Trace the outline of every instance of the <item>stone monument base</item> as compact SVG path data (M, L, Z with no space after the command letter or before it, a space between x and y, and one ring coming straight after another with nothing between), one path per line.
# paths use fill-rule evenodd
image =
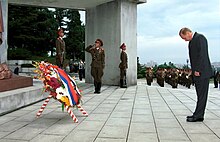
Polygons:
M0 92L1 92L17 89L27 87L33 86L33 79L30 77L19 76L14 74L13 74L12 78L8 79L6 79L0 80Z

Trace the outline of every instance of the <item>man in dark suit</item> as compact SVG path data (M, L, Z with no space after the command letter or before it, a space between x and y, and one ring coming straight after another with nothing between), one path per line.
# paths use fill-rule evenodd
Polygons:
M206 106L208 94L209 84L209 79L212 75L212 70L210 61L208 53L208 45L207 40L204 35L200 34L196 32L194 33L188 28L182 28L179 32L180 37L184 40L189 42L188 48L189 50L189 54L192 71L193 77L194 79L197 96L197 101L196 108L192 116L187 116L187 122L192 122L203 121L204 119L205 108Z

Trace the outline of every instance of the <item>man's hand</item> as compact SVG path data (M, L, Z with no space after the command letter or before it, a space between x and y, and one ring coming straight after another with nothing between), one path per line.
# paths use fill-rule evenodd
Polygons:
M196 76L200 76L200 72L195 71L194 74Z

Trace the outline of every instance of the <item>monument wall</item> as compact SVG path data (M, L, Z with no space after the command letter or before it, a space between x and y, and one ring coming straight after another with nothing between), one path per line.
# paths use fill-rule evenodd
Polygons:
M117 0L100 5L86 10L86 37L85 42L87 47L90 44L94 44L95 39L98 38L102 39L104 43L105 55L106 56L105 61L105 66L103 80L103 84L112 85L119 85L120 77L119 63L120 63L120 52L119 46L124 42L127 46L128 63L127 76L127 82L128 86L137 84L137 4L126 0ZM91 55L88 53L86 53L86 82L93 83L93 80L90 73L91 67L90 68L91 59Z

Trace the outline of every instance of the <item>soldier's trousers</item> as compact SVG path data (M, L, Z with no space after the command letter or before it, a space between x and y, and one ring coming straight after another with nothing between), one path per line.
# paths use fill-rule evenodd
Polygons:
M91 74L94 79L94 82L101 83L102 82L102 78L103 74L104 74L103 69L102 67L91 67Z
M120 69L120 79L124 79L126 76L126 69Z
M102 81L102 77L104 73L103 70L103 68L101 67L92 67L91 70L91 74L93 77L94 81L95 91L96 93L100 93Z
M126 74L126 69L120 69L120 87L123 88L127 88Z
M56 60L56 64L59 68L63 69L63 62L61 62L57 57Z

